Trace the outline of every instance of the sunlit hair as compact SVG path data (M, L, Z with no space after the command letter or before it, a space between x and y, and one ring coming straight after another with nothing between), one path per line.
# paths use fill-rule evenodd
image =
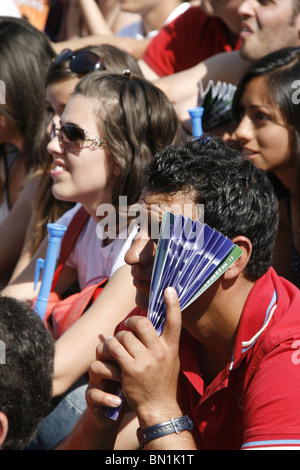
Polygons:
M163 149L167 145L178 142L179 136L179 129L178 120L173 106L162 91L146 80L138 76L110 74L103 72L94 72L84 77L78 84L75 93L98 100L100 104L96 110L99 119L98 126L101 137L105 140L110 153L121 170L115 181L112 196L112 202L117 208L120 195L126 196L129 205L137 202L141 189L141 171L145 164L149 162L157 152Z

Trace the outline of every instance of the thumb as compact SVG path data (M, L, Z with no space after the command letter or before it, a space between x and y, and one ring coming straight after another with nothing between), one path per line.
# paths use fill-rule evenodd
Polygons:
M164 295L166 307L166 319L162 335L168 341L179 343L180 336L182 324L182 316L179 302L176 290L172 287L167 287L164 292Z

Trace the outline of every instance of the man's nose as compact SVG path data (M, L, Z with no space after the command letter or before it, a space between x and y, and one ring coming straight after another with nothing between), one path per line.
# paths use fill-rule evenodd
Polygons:
M155 255L155 250L154 243L149 237L139 233L132 243L131 247L128 250L125 255L125 262L131 266L137 264L150 265L148 264L152 263Z

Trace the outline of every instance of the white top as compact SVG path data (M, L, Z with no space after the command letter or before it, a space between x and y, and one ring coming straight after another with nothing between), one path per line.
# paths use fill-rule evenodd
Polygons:
M82 289L89 285L99 282L107 277L111 277L120 267L126 264L124 258L125 254L129 248L134 237L137 229L133 229L127 237L124 231L114 240L109 244L103 247L103 242L100 233L103 229L91 216L83 229L77 240L76 245L69 256L66 265L72 268L77 269L80 288ZM80 207L80 204L77 204L67 212L56 222L67 226L75 213Z
M116 36L127 37L134 38L140 40L144 39L145 37L152 38L158 34L159 30L155 30L150 32L146 35L145 34L143 26L143 21L142 19L134 23L128 25L124 27L116 33ZM177 7L176 7L163 24L165 25L169 23L185 12L191 6L189 2L184 2Z
M5 16L16 17L21 18L21 14L14 0L1 0L0 5L0 16Z

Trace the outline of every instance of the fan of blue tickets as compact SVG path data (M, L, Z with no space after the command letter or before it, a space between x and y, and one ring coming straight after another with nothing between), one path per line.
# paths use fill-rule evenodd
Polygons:
M151 285L148 315L158 334L162 334L166 311L164 299L164 291L169 285L176 289L182 311L189 305L220 277L231 264L242 254L242 250L228 238L206 224L202 224L199 220L194 221L181 215L176 216L168 211L163 214L159 241L154 262Z
M176 216L167 210L163 215L157 249L154 261L150 291L148 317L155 328L158 335L162 334L166 316L166 308L164 300L164 290L170 286L176 288L181 310L183 310L197 298L221 276L242 254L242 250L228 238L206 224L202 224L198 219L194 221L181 215ZM116 420L121 407L115 409L111 408L107 409L106 416ZM123 398L121 387L118 395Z

